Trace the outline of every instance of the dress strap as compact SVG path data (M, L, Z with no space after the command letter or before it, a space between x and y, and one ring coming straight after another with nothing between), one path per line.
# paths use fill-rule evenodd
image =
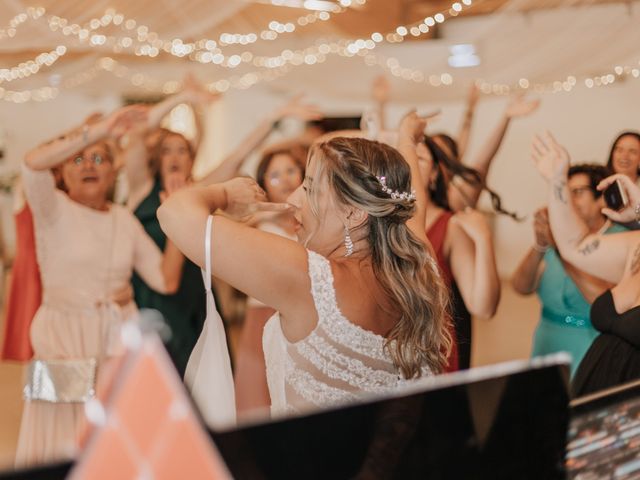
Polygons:
M338 310L334 286L334 281L329 260L315 252L308 250L308 267L311 284L311 292L316 310L318 314L318 321L319 323L331 316Z
M212 224L213 216L209 215L207 220L205 238L205 267L203 270L203 274L205 286L207 292L211 291L211 280L212 276L211 271L211 246Z

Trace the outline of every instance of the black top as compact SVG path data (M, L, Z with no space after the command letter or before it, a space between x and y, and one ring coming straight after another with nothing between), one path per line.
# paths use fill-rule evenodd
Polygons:
M617 313L613 297L611 291L607 290L593 302L591 309L591 320L594 327L600 332L614 334L637 348L640 348L640 306L636 306L620 314Z
M595 300L591 308L591 321L594 327L602 333L594 341L581 362L572 383L572 392L575 397L589 394L603 389L610 388L640 378L640 306L634 307L620 314L616 311L611 291L608 290Z

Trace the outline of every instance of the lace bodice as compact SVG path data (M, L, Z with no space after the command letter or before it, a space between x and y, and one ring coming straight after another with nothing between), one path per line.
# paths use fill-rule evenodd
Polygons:
M308 266L311 283L311 291L318 316L318 323L313 331L306 338L294 343L288 342L283 333L278 312L270 319L264 329L263 342L267 371L267 377L272 406L272 415L277 416L303 412L352 401L364 393L382 393L391 391L405 382L384 349L384 338L349 321L341 312L337 304L330 264L328 260L316 253L308 251ZM425 368L423 374L428 375L429 371Z

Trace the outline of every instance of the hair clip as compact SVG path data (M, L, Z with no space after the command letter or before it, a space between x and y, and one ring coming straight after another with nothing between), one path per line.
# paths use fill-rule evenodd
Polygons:
M379 176L381 177L376 176L376 178L382 187L382 190L390 196L394 200L414 201L416 198L415 190L411 190L411 192L400 192L397 190L393 190L387 186L386 181L386 176Z

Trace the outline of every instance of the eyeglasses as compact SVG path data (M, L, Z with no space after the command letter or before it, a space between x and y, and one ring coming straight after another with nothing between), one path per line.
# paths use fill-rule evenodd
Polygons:
M79 155L73 158L73 163L77 166L81 166L85 159L91 162L97 166L102 164L106 161L109 161L109 159L100 154L92 154L89 158L82 155Z
M593 189L589 186L578 186L580 187L571 188L570 191L571 195L575 197L580 196L586 192L592 192L593 194Z

